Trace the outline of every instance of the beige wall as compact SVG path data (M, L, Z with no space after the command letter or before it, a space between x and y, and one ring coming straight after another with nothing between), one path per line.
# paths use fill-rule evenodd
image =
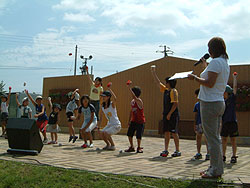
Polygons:
M144 110L146 118L146 133L151 134L157 134L159 122L162 118L163 100L163 96L160 92L158 86L155 84L151 75L150 66L154 64L156 65L156 71L161 81L164 83L165 77L173 75L175 72L179 72L193 70L196 74L200 74L201 70L201 66L193 67L195 61L179 58L171 57L167 57L121 72L103 78L103 85L105 90L108 82L112 82L112 88L117 96L117 109L119 117L122 123L123 131L121 132L126 132L130 107L131 96L126 85L127 80L132 80L133 84L141 87L142 91L141 97L144 102ZM194 135L192 126L193 122L193 107L196 101L194 94L195 89L199 88L199 86L196 82L185 79L181 79L177 81L177 89L179 93L179 106L181 122L180 125L180 131L181 135ZM89 94L90 88L86 76L69 76L65 77L44 78L43 91L43 95L47 96L50 89L71 89L79 88L81 94ZM249 118L250 112L241 112L237 114L239 125L239 131L242 136L250 136L250 130L248 127L250 119ZM239 73L238 80L239 83L250 83L249 76L249 66L231 66L231 72L237 71ZM60 124L64 126L66 125L65 111L62 112L63 119L62 117ZM233 82L231 76L229 82ZM77 126L79 126L78 122Z

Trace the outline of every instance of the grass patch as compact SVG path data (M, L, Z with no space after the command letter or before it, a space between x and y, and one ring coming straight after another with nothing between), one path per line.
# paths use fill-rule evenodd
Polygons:
M0 160L0 187L7 188L37 188L41 187L46 188L78 188L82 187L87 188L124 188L131 187L135 188L140 187L148 187L141 185L143 184L163 188L198 188L203 187L208 188L217 187L217 183L214 181L190 180L182 180L162 179L146 177L134 176L130 176L107 174L101 174L89 172L81 170L72 170L60 168L49 166L45 166L29 164L24 163L20 162L8 161ZM132 182L143 183L140 185Z

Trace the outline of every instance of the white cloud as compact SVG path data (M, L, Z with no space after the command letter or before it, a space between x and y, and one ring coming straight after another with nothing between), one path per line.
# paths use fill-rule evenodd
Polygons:
M248 23L250 19L250 1L245 0L235 1L213 1L203 0L205 1L195 0L190 1L180 0L174 1L168 0L164 1L160 0L150 1L125 1L119 0L106 2L105 0L102 1L104 7L103 15L111 19L118 27L131 27L150 28L151 30L158 31L164 35L177 36L176 33L182 30L188 31L190 29L194 29L208 35L222 35L228 38L235 39L250 38L250 26Z
M93 11L91 10L95 10L99 7L96 5L96 1L90 0L63 0L58 4L55 5L51 8L62 10L71 10L82 11L89 10Z
M92 22L96 20L92 17L84 13L76 13L78 14L70 13L65 13L64 17L63 19L67 21L80 22L86 23L87 22Z

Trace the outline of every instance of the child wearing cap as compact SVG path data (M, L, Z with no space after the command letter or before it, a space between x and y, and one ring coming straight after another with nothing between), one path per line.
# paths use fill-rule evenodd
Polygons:
M151 66L151 70L153 77L155 81L159 87L161 92L164 93L163 97L163 131L165 134L165 149L160 155L160 156L165 157L167 157L169 153L168 150L170 139L170 133L171 133L174 139L175 146L176 150L172 155L172 157L177 157L181 156L181 153L179 147L178 125L179 120L178 101L178 93L176 89L175 88L177 81L175 80L169 80L170 76L165 79L166 81L166 85L165 85L161 82L156 74L155 70L155 66Z
M1 104L0 108L1 114L1 121L2 129L2 133L1 137L5 136L5 138L7 138L6 131L6 127L8 119L8 110L10 98L11 92L11 87L9 87L9 92L8 96L5 94L4 93L1 97Z
M48 123L48 118L46 114L46 109L44 105L42 103L42 96L37 96L35 100L34 100L28 92L28 90L25 90L25 92L30 100L31 100L32 104L35 106L36 110L36 114L33 116L38 119L37 120L36 123L38 127L44 138L43 143L46 144L47 144L48 140L46 134L46 127Z
M78 136L75 136L75 132L73 122L76 118L77 117L77 113L78 107L80 96L78 92L79 92L79 89L77 89L72 93L70 102L67 104L66 108L66 112L68 123L70 138L69 136L69 141L70 143L73 139L73 143L75 143L75 142L78 138Z
M87 68L87 74L88 76L91 89L90 90L90 102L95 108L95 113L98 121L99 121L99 117L100 101L100 95L101 95L103 91L102 82L102 78L98 77L96 77L94 83L90 76Z
M84 120L82 126L80 130L82 138L84 139L84 144L80 147L84 148L88 148L87 147L93 148L93 138L91 132L91 131L95 129L97 125L97 118L95 114L95 109L93 105L91 104L90 103L90 99L88 95L83 95L80 101L81 105L78 110L78 115L77 119L80 119L81 113L83 114L84 118ZM87 138L89 138L89 145L87 142Z
M19 103L18 98L19 94L17 92L16 95L16 101L17 105L20 110L21 114L21 118L30 118L31 120L32 116L32 109L27 105L29 105L29 101L28 97L23 98L22 103L22 104Z
M58 124L59 118L59 113L61 110L61 106L58 104L54 104L52 105L51 99L49 96L48 99L50 110L52 110L49 116L49 118L47 128L47 132L50 132L51 134L51 141L47 144L57 144L58 137L57 133L60 132L60 128Z
M193 112L195 113L194 129L196 136L197 153L192 159L193 160L197 160L202 158L201 150L201 146L203 131L201 119L200 110L200 101L199 101L195 104ZM206 139L205 140L207 151L207 152L205 160L209 160L210 158L208 147ZM199 89L195 90L195 97L197 98L199 93Z
M237 149L236 138L237 137L239 136L237 120L236 115L236 109L235 111L236 104L237 84L237 75L233 73L233 90L228 84L224 93L224 97L226 106L225 111L222 117L222 123L221 134L220 134L222 138L223 158L224 163L226 161L226 157L227 139L229 135L230 137L233 152L230 163L236 163L237 161L238 156L236 156Z
M115 145L111 136L112 135L117 134L121 129L121 123L118 117L116 107L116 101L117 99L113 91L112 91L110 87L108 90L103 92L101 95L103 99L102 107L102 111L103 113L106 117L108 121L106 126L102 129L100 134L106 145L103 149L104 150L116 150ZM99 127L102 121L103 116L101 112L100 116L100 120L98 123L98 127ZM111 97L113 98L111 101Z
M141 141L144 130L145 123L145 119L143 106L143 102L141 98L140 99L141 91L140 87L136 86L132 88L130 87L131 83L127 84L127 85L132 96L131 107L132 108L130 112L129 118L129 122L127 134L129 141L130 145L129 148L124 152L133 152L135 151L133 143L133 137L136 131L137 145L137 153L143 153L143 149L141 146Z

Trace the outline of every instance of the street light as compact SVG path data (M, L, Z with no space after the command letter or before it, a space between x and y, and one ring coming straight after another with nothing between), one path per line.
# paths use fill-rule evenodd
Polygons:
M83 60L82 65L83 66L79 67L81 71L82 75L86 75L88 67L87 66L87 61L92 59L93 57L91 54L90 56L86 58L82 55L79 57Z

